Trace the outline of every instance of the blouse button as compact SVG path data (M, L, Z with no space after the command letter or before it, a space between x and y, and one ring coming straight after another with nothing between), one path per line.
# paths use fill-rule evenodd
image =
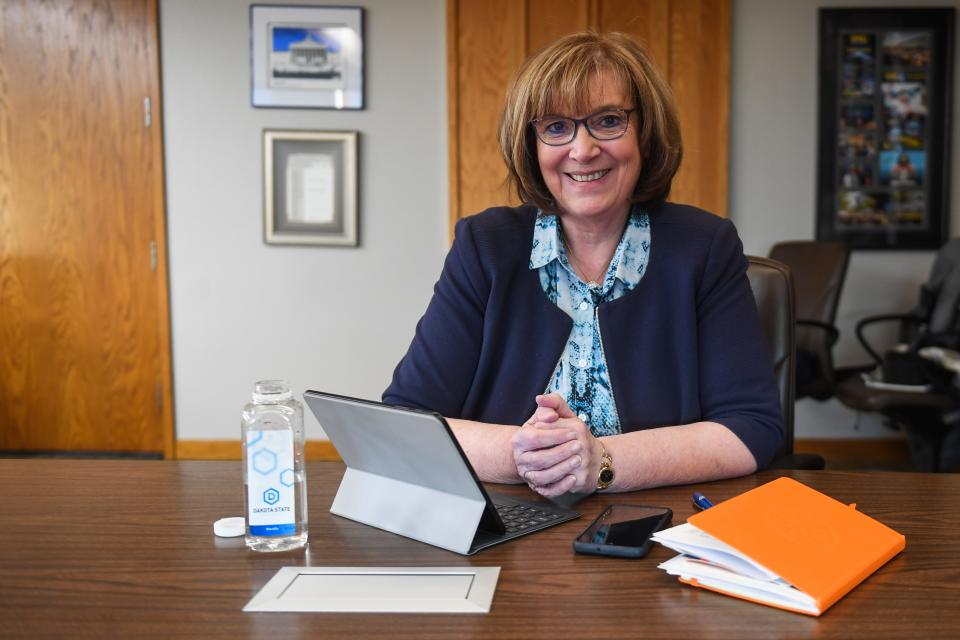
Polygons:
M578 366L581 368L585 368L588 364L586 359L582 358L578 360Z
M582 301L579 306L580 310L586 310L589 308L589 304L585 301Z
M577 416L582 422L586 423L589 417L586 413L581 413Z

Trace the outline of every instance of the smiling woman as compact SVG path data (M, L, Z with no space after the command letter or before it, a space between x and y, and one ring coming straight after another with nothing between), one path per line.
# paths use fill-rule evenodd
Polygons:
M605 490L619 491L724 478L751 472L770 463L784 432L770 358L747 277L742 245L731 223L696 208L665 202L683 154L677 114L670 90L642 48L624 35L586 32L564 37L533 55L519 68L507 93L498 136L512 186L526 206L493 208L457 223L455 242L408 353L398 365L383 401L444 413L481 479L524 483L545 496Z
M581 235L569 233L571 225L589 228L606 223L620 230L627 216L632 195L639 178L641 166L640 150L636 139L625 135L637 110L629 104L633 101L610 73L604 71L591 78L589 116L581 120L570 117L552 116L537 119L534 123L537 134L537 158L543 180L554 200L554 208L562 217L568 236Z

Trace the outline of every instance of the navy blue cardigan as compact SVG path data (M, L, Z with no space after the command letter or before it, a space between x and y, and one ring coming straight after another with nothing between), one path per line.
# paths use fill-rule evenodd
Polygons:
M598 309L600 328L614 395L623 432L708 420L724 424L745 443L762 469L774 457L783 436L782 415L770 357L745 270L748 265L732 223L693 207L664 203L651 211L651 253L645 274L635 289ZM542 393L566 344L573 320L549 301L542 289L537 271L529 269L536 208L525 206L517 208L496 207L457 222L454 242L428 308L418 324L414 339L383 396L383 402L435 411L449 417L504 424L522 424L535 411L535 395Z

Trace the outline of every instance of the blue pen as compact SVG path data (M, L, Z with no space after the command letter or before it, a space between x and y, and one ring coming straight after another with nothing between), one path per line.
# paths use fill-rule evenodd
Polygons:
M696 508L700 510L704 510L713 507L713 503L700 492L693 492L692 498L693 504Z

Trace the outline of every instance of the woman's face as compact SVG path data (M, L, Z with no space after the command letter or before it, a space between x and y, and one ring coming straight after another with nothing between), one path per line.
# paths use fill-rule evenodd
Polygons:
M586 220L600 220L610 217L625 217L629 209L629 199L633 193L641 172L641 156L636 134L637 113L633 111L629 117L630 125L622 137L612 140L596 140L588 132L583 124L579 125L575 139L565 145L550 146L537 139L537 153L539 165L546 185L556 201L559 215ZM624 95L623 90L609 73L602 73L592 81L590 94L592 98L589 108L582 113L561 112L556 115L580 119L607 108L633 109L636 105Z

